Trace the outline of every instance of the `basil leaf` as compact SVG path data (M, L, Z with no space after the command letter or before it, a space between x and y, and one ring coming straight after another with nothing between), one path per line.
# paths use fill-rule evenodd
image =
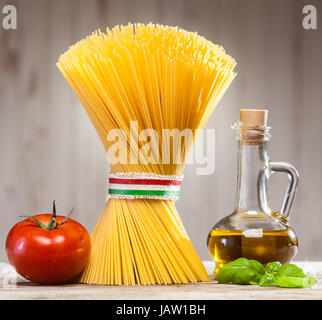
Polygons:
M266 286L275 286L275 279L279 270L281 267L281 263L277 261L273 262L267 263L265 270L265 275L260 279L259 286L263 287Z
M259 286L262 287L271 286L275 286L275 277L271 274L266 274L262 276L259 282Z
M315 283L316 285L317 281L312 274L308 274L303 277L280 276L277 276L275 281L276 285L280 287L295 288L311 288Z
M272 262L267 264L265 270L261 263L255 260L249 260L246 258L240 258L228 263L221 268L218 273L217 276L218 283L250 284L252 285L257 284L262 287L271 286L275 286L289 288L311 288L317 281L313 275L306 273L300 268L293 264L289 264L281 265L279 261Z
M302 278L300 277L305 277L305 274L303 270L299 267L293 264L285 264L280 267L277 274L279 275L277 276L284 276L297 277Z
M277 276L275 282L277 286L291 288L289 287L298 288L309 288L313 286L317 281L314 276L308 273L304 273L302 269L297 266L293 264L286 264L281 267L278 271Z
M281 267L282 266L280 262L276 261L277 262L271 262L267 264L265 269L265 273L275 275L277 275L277 273Z
M246 258L240 258L235 260L224 265L218 272L217 277L218 283L223 284L223 283L244 284L258 284L261 278L265 274L265 270L261 263L255 260L249 260Z
M304 278L299 278L287 276L278 276L275 281L276 286L282 287L293 288L303 288Z
M317 283L317 280L312 274L308 273L306 275L306 280L304 288L310 288Z

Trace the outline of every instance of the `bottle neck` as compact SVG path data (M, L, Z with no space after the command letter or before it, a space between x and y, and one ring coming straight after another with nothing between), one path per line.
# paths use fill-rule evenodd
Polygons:
M237 191L235 207L235 211L240 213L253 211L255 213L262 212L269 213L269 207L267 201L267 190L265 181L263 179L268 173L268 141L263 141L260 143L250 144L252 143L245 143L241 138L238 142L238 168L237 187Z

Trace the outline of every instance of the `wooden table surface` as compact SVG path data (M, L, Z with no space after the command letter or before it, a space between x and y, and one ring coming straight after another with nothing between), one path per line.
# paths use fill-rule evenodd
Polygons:
M285 299L289 300L302 299L317 299L322 300L322 262L293 262L303 268L306 272L310 272L318 279L318 283L312 288L308 289L295 289L268 287L264 288L248 285L220 285L214 280L203 283L199 283L179 285L143 286L134 286L130 287L122 286L105 286L95 285L73 284L54 286L41 286L28 281L18 276L16 284L7 285L8 274L15 276L13 269L8 265L4 263L0 263L0 300L17 299L52 299L57 300L61 299L66 300L71 299L120 300L153 299L168 300L186 299L193 300L203 300L212 299L217 300L236 299L240 300L249 299L268 299L272 300ZM210 275L214 268L214 263L206 260L204 263Z

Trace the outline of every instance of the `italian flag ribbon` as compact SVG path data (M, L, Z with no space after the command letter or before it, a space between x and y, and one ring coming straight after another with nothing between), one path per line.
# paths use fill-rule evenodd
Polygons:
M109 176L109 183L108 198L134 199L141 198L167 200L177 200L179 196L180 187L184 176L165 175L161 175L153 173L141 173L136 172L132 173L111 173Z

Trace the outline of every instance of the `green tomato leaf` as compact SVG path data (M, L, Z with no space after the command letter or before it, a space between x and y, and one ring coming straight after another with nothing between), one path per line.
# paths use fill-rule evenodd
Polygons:
M265 270L261 263L255 260L249 260L246 258L240 258L235 260L224 265L218 272L217 277L218 283L223 284L223 283L244 284L258 284L261 278L265 274Z

